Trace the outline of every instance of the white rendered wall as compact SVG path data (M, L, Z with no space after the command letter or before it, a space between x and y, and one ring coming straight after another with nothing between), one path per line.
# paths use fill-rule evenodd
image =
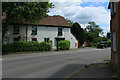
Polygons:
M32 26L28 26L28 30L27 37L28 37L27 41L31 41L33 37L34 38L38 38L36 39L40 42L44 41L44 38L50 38L51 41L52 39L52 45L54 49L56 48L55 43L55 38L58 37L58 27L52 27L38 26L37 29L37 35L31 35L32 31ZM25 34L26 36L26 26L20 26L20 28L19 33L21 34L13 34L13 26L10 26L8 31L6 35L6 37L9 37L9 43L13 42L13 38L18 37L20 35L24 36ZM71 42L71 48L78 48L76 47L75 47L75 43L79 44L77 42L77 41L73 35L71 34L70 29L71 28L63 28L62 32L63 30L63 36L60 37L65 38L65 40L67 40Z

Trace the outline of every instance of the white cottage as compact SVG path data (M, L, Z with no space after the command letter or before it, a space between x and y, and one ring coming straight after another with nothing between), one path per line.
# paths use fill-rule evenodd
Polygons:
M71 31L70 27L71 28L67 21L63 18L65 17L57 16L50 16L48 17L43 19L39 22L37 26L32 24L30 25L29 25L26 23L21 23L23 24L17 23L15 23L10 26L9 25L9 29L8 31L5 35L4 39L4 43L9 43L18 41L22 40L31 41L37 41L41 42L43 41L48 42L49 40L52 44L52 47L55 48L56 48L56 41L59 40L67 40L71 42L71 49L73 48L77 48L78 46L78 42L74 36L72 35L70 29Z

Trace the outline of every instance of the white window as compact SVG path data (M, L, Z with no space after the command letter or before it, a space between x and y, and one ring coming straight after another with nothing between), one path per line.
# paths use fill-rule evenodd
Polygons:
M58 28L58 36L62 36L63 35L62 32L62 28Z
M50 39L48 38L44 38L44 41L49 43Z
M113 34L113 50L116 51L116 31L114 31Z
M116 3L114 1L114 14L116 11Z
M19 38L13 38L14 43L15 42L18 42L19 40Z
M32 38L32 41L35 42L37 41L37 38Z
M4 44L5 44L9 43L9 39L10 38L6 37L4 39Z
M32 35L37 35L37 27L35 26L33 27L32 28Z
M14 30L13 34L19 34L19 26L14 26L13 30L14 28L13 32Z

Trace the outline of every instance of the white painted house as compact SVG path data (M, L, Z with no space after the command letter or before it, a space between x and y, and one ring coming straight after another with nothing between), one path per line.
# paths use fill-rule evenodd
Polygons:
M37 41L41 42L43 41L48 42L49 40L52 44L52 47L55 48L56 48L56 41L59 40L67 40L71 42L71 49L73 48L77 48L78 46L78 41L76 39L71 33L70 25L68 23L64 18L65 17L55 16L50 16L46 18L45 18L39 22L37 26L32 24L29 27L27 23L21 23L23 24L17 23L12 24L14 25L9 26L9 30L8 31L5 35L4 39L4 43L9 43L18 41L22 40L31 41Z

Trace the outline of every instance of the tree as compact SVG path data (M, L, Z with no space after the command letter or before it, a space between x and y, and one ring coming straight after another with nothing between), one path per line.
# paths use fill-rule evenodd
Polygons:
M52 15L55 16L60 16L63 17L61 15Z
M88 42L94 42L95 40L95 33L91 32L85 32L85 41Z
M70 20L66 19L67 21L70 25L71 27L74 23L74 22Z
M15 21L23 22L32 23L38 24L37 23L37 22L45 17L46 17L49 15L45 14L49 12L48 10L49 8L53 8L53 7L52 3L44 2L3 2L2 4L2 8L3 14L6 14L6 17L3 21L3 23L6 23L2 25L2 36L4 36L4 35L7 31L8 30L8 26Z
M82 27L81 29L81 26L76 22L72 25L71 29L71 33L75 36L77 40L79 40L80 45L82 45L84 41L84 31Z
M108 32L107 34L107 38L110 39L111 39L111 32Z
M89 42L97 43L99 40L98 40L100 36L99 35L99 34L103 34L103 31L99 26L98 24L97 26L95 22L89 22L88 24L90 25L86 26L86 31L88 31L84 34L86 35L85 38L86 36L86 41Z
M98 37L100 36L98 35L103 33L103 31L99 26L98 24L97 26L95 22L90 22L87 24L89 24L86 28L88 32L92 32L96 34L97 36Z

